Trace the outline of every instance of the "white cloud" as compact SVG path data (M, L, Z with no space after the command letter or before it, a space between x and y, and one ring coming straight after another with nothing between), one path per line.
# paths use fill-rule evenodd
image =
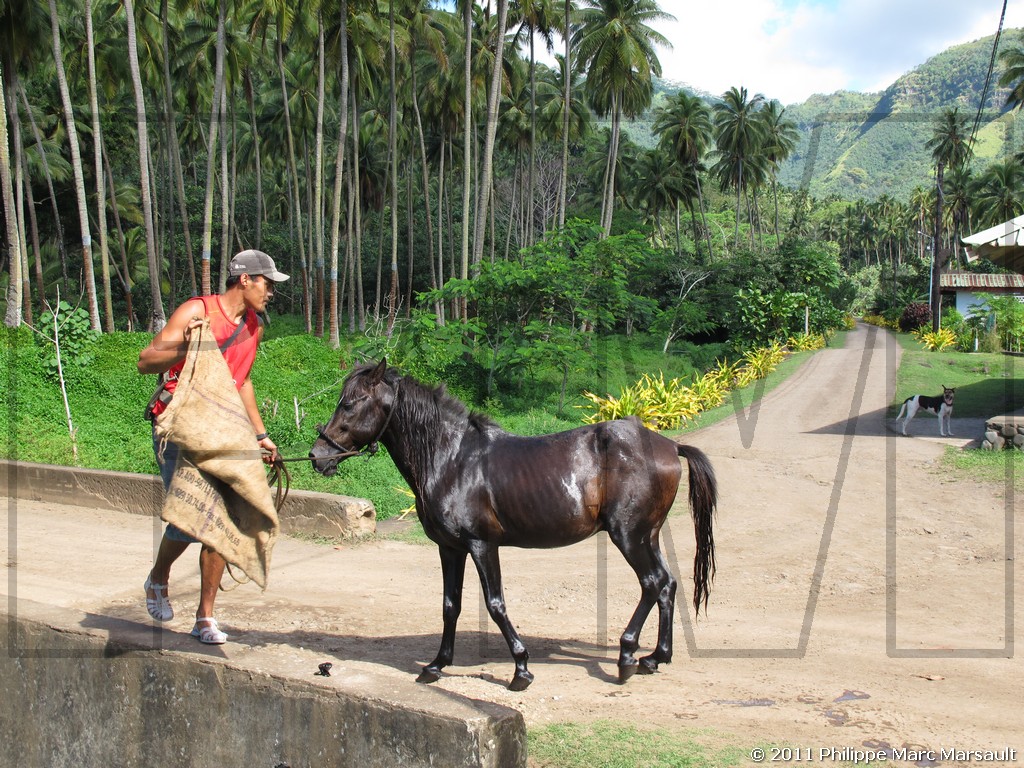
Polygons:
M677 21L655 25L673 44L673 51L659 51L664 77L716 94L738 85L787 104L804 100L813 93L830 93L837 90L874 91L884 89L901 75L950 46L995 33L1002 4L991 0L839 0L663 0L661 7ZM1009 4L1005 27L1024 26L1024 3Z

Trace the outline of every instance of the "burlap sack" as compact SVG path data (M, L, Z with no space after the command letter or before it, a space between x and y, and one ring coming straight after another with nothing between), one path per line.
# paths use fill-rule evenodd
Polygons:
M264 589L267 585L272 547L279 530L279 522L255 434L225 361L207 323L193 330L185 363L171 402L155 423L156 436L179 445L181 453L160 517L212 548Z

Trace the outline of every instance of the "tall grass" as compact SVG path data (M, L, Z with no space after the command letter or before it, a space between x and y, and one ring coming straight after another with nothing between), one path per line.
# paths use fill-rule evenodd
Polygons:
M77 430L80 467L153 474L159 470L152 453L149 424L141 415L155 385L155 377L137 374L137 355L151 340L146 333L116 333L99 336L89 349L95 359L86 366L69 365L66 373L70 407ZM354 360L350 344L339 351L330 349L323 340L304 333L300 325L288 318L274 318L259 351L252 378L265 423L284 457L305 457L316 436L314 424L327 422L335 407L343 378ZM579 409L585 388L616 388L647 372L664 371L666 376L690 376L720 351L691 348L689 354L662 355L659 340L647 336L621 337L596 338L591 371L574 371L569 381L567 406L558 413L561 373L544 371L522 380L484 402L468 402L470 406L488 413L507 430L521 434L544 434L582 425ZM74 462L59 387L48 375L43 361L47 352L27 328L0 330L0 371L3 377L0 411L0 458L71 466ZM383 451L375 460L351 459L342 463L336 476L327 479L315 473L307 462L289 465L293 488L372 498L381 518L397 515L409 502L399 489L406 484ZM475 390L464 382L452 381L451 389L461 395Z

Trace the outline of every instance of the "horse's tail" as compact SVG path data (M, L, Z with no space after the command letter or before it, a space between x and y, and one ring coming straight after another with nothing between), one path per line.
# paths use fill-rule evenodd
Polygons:
M706 612L710 589L716 571L715 548L713 534L713 517L717 502L717 484L712 465L706 454L696 447L677 443L678 454L687 460L689 472L689 503L694 524L696 544L693 575L694 585L693 605L699 614L702 604Z

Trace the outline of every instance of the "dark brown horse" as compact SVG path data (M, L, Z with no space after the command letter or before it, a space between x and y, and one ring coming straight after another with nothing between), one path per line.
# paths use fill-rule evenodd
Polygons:
M359 366L346 378L336 410L309 453L315 470L329 477L337 471L338 455L383 443L415 495L417 513L425 532L439 546L443 577L443 633L438 655L419 675L419 682L434 682L453 660L456 626L460 611L467 553L476 565L489 614L502 632L516 664L510 690L524 690L534 678L527 668L528 652L507 615L502 587L498 548L503 545L536 548L560 547L578 542L604 529L639 577L642 597L621 638L618 665L620 683L638 671L649 674L671 660L675 581L659 548L659 533L677 493L683 456L689 465L689 500L695 527L694 607L706 606L715 568L712 520L718 493L711 465L700 449L678 444L643 427L635 418L605 422L541 437L512 436L484 416L473 413L441 388L429 388L381 364ZM655 604L660 608L657 649L639 660L635 658L642 626Z

